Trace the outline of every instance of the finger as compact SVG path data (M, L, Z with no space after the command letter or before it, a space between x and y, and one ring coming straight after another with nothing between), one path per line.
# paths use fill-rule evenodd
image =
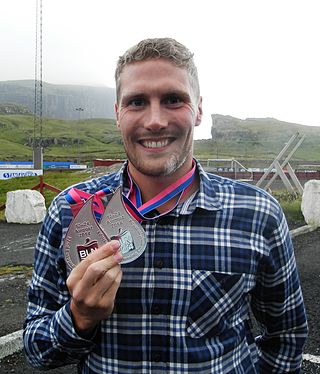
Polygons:
M120 244L117 240L113 240L100 247L95 251L90 254L73 269L70 274L68 278L67 283L68 287L73 285L79 281L83 276L90 265L102 259L113 255L120 249Z
M115 240L113 240L109 242L100 247L96 250L91 253L82 261L81 261L79 265L82 265L83 268L86 268L91 264L98 261L110 256L114 254L120 249L120 245L119 241Z
M84 274L82 278L83 287L88 286L92 286L96 284L102 277L104 277L107 272L115 267L120 268L119 264L123 257L119 251L117 253L101 260L93 263L89 265Z
M113 287L114 283L117 282L117 277L122 273L121 266L117 265L106 271L103 277L101 277L98 281L93 287L94 293L95 291L98 296L99 294L99 298L103 298L104 294L109 291L109 289Z
M114 287L118 288L121 280L122 274L121 267L117 265L105 272L104 276L95 284L90 286L89 289L85 289L79 284L76 286L73 297L73 301L77 306L81 305L82 311L87 310L105 310L109 308L114 302L113 298L114 292L110 292L111 297L105 297L108 293L109 290L114 288Z
M120 286L122 278L122 272L120 269L120 271L117 275L114 281L108 290L104 293L102 297L104 302L106 306L107 316L111 315L112 312L114 308L114 303L116 296L116 294Z

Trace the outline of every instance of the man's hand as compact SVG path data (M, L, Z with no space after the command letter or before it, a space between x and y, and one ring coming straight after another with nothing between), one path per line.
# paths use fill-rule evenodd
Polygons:
M122 278L122 272L119 263L123 258L119 250L120 246L119 242L114 240L107 243L89 255L72 270L67 280L67 286L72 297L70 306L76 330L81 334L89 334L101 320L111 315L114 307L114 300Z

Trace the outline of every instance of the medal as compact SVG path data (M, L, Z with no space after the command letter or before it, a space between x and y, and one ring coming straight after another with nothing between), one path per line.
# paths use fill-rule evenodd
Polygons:
M99 224L95 216L93 204L94 200L94 196L88 195L87 200L80 209L77 209L76 214L69 227L63 245L64 256L67 264L72 269L81 261L94 251L104 244L111 240L118 240L120 243L120 250L123 256L121 263L128 263L133 261L139 257L145 250L147 242L144 230L138 222L130 216L123 203L121 190L119 187L109 201L103 213ZM75 198L77 191L73 190L72 193ZM84 192L81 196L84 197Z
M114 239L120 241L120 250L123 256L121 263L128 263L133 261L139 257L145 250L147 242L145 232L141 225L134 219L132 217L125 207L123 202L121 189L119 187L113 195L106 208L104 213L101 218L100 226L110 240Z
M196 164L193 160L193 167L189 172L169 186L150 200L145 203L142 202L141 193L139 187L132 179L128 170L130 186L128 194L124 195L120 187L115 191L107 203L105 207L102 201L108 201L104 198L113 192L107 187L98 191L93 195L83 191L72 188L66 196L74 215L74 218L70 225L65 238L63 248L66 262L71 269L84 259L91 253L110 240L118 240L120 244L120 250L123 256L121 263L125 264L134 261L145 251L147 243L146 235L144 230L140 224L142 221L155 219L168 213L178 205L181 200L187 195L191 187L195 174ZM166 211L159 214L148 214L174 198L176 198L172 206Z
M84 204L72 221L68 229L64 242L63 248L65 260L70 269L72 269L92 252L99 248L104 244L109 241L108 237L100 227L95 218L92 211L92 207L93 195Z

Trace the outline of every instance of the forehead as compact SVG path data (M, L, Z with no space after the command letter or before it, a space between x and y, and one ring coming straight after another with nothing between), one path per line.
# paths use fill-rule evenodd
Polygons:
M179 67L175 65L170 61L166 59L161 58L159 59L153 59L131 63L125 66L122 71L120 77L120 91L121 95L125 95L132 91L147 91L155 89L180 90L191 92L190 76L187 70L183 67Z

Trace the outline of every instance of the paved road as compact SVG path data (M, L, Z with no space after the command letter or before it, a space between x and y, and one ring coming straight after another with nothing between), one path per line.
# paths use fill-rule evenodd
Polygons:
M319 282L320 276L320 229L313 232L299 236L293 239L297 262L300 275L308 317L310 330L309 338L305 348L305 353L320 357L320 336L319 332L320 320L320 286ZM30 273L23 273L16 277L0 277L0 336L21 329L24 318L26 303L26 294ZM35 239L41 225L24 225L0 223L0 266L15 264L32 265ZM20 374L35 374L40 372L28 366L21 351L0 361L0 373L3 374L15 373ZM320 374L320 364L314 363L304 360L302 374ZM64 373L75 374L77 370L73 367L63 368L47 371L53 374L60 374Z
M29 225L0 222L0 266L9 265L14 265L18 264L23 265L29 265L33 264L33 260L35 240L40 228L40 224L33 224Z

